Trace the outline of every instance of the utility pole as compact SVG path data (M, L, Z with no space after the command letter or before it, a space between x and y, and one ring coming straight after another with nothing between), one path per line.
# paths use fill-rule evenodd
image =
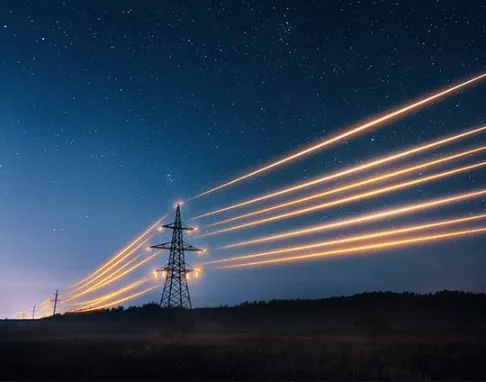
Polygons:
M52 316L55 316L56 312L57 306L59 295L58 290L56 290L54 297L53 303L54 303L53 309L53 313Z
M35 319L35 314L36 306L34 303L32 313L32 319Z
M175 222L162 226L173 230L171 242L157 245L150 247L152 248L169 250L169 256L167 265L157 270L157 272L161 272L165 277L165 282L160 302L160 306L166 308L192 308L188 284L187 280L190 273L195 271L192 267L185 262L185 251L193 251L199 253L203 253L204 251L188 244L184 244L183 231L191 231L195 229L191 227L183 225L181 219L180 205L179 202L176 206Z

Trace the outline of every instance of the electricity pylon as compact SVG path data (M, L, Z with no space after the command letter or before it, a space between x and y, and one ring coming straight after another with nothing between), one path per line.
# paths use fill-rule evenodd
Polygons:
M195 229L182 224L181 219L180 204L176 205L175 222L162 226L173 230L171 242L157 245L150 247L152 248L169 250L169 256L167 265L157 270L157 272L161 272L165 277L165 282L160 302L160 306L166 308L192 308L189 289L187 280L190 273L195 271L192 267L185 262L185 251L192 251L200 253L205 252L189 244L184 244L183 231L190 231Z
M56 311L59 300L59 293L57 289L54 295L54 299L50 301L53 302L53 311L52 316L54 316L56 315Z

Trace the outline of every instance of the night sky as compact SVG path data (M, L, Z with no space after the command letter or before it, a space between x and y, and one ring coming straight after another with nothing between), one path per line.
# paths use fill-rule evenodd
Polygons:
M388 109L486 70L486 7L479 1L458 2L454 0L414 1L100 1L0 0L0 318L24 310L86 275L166 212L176 200L187 198ZM486 242L485 235L364 256L237 270L209 270L191 288L194 306L229 304L258 299L332 296L375 290L430 292L446 288L486 292ZM485 81L430 107L263 175L183 205L182 213L184 221L200 213L376 157L486 123L486 85ZM254 247L225 253L212 248L241 240L414 201L486 187L486 171L482 169L405 191L227 235L189 241L195 245L209 248L211 258L253 251ZM396 224L486 211L486 200L478 199L396 220ZM484 134L439 149L416 160L477 146L486 141ZM166 254L141 271L139 275L164 263ZM141 303L159 299L159 291L135 301ZM338 234L331 232L294 242L300 243ZM167 232L154 240L153 244L169 240ZM294 243L282 240L275 247Z

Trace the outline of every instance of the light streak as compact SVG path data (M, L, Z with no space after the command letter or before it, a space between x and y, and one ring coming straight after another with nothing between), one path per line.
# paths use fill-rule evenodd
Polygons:
M143 241L130 251L120 258L114 263L112 264L102 272L84 284L73 290L68 293L68 297L86 288L98 280L104 275L110 271L125 260L125 259L129 257L147 243L152 237L152 235L151 235Z
M116 276L108 280L102 281L75 296L68 299L64 300L66 302L74 300L74 299L82 296L101 288L114 282L118 280L122 277L132 272L153 259L162 251L160 250L151 255L140 262L134 265L130 268Z
M104 287L111 284L113 279L117 275L132 264L135 263L147 253L142 252L123 265L112 273L101 280L92 288L99 286ZM100 288L95 288L98 289Z
M486 232L486 228L477 228L468 230L456 231L433 235L418 237L414 237L406 239L385 242L381 243L334 250L324 252L281 258L234 265L230 265L217 268L218 269L225 269L246 267L280 263L285 263L311 259L316 258L341 255L351 253L357 253L371 250L397 247L426 242L434 241L479 233Z
M166 218L167 214L165 214L155 223L151 226L139 236L135 239L127 246L118 253L85 278L73 284L71 288L81 284L90 279L96 275L129 250L136 244L140 241L148 234L153 230Z
M128 296L118 300L110 302L106 304L99 306L91 308L76 311L79 312L87 312L91 311L98 310L114 306L114 305L123 303L132 299L143 295L150 292L158 287L158 285L156 285L146 289Z
M117 269L113 271L114 272L110 274L98 281L99 282L95 285L91 287L93 288L91 292L105 286L110 285L110 284L115 281L112 281L115 277L117 275L132 264L136 262L147 253L143 252L142 252L127 262ZM82 295L80 291L78 294L69 296L70 298L65 301L71 301Z
M151 279L145 276L140 279L136 281L114 291L103 296L91 300L74 303L70 305L80 305L84 306L84 308L88 308L92 305L97 304L115 297L121 294L137 287L145 283ZM77 309L83 309L82 307Z
M461 194L455 196L442 198L398 208L376 213L366 215L340 221L296 230L283 233L240 242L222 247L223 249L239 247L260 243L278 240L296 236L303 235L346 226L379 220L385 218L399 216L404 214L427 209L437 206L444 205L469 199L486 194L486 189L482 190Z
M245 201L235 204L197 216L191 219L192 220L210 216L245 206L282 195L319 184L358 172L391 162L402 158L428 150L444 144L450 143L455 141L481 132L486 131L486 126L483 126L454 135L423 145L409 149L362 164L350 168L317 178L313 180L282 189Z
M47 299L45 300L39 304L39 307L45 306L46 304L50 305L48 304L52 304L51 303L50 299Z
M273 255L299 251L304 250L354 242L384 237L423 230L473 221L486 218L486 214L480 214L471 216L447 220L443 220L429 223L390 230L385 230L359 235L347 237L341 239L319 242L313 244L282 248L263 252L226 258L204 262L205 265L231 262L251 259L265 257Z
M349 190L388 179L421 169L424 169L439 164L444 163L485 150L486 146L483 146L478 148L462 152L435 160L426 162L400 170L368 178L362 181L352 183L347 185L322 192L319 192L306 197L279 204L266 208L244 214L207 225L205 227L213 227L239 220L249 217L266 213L275 210L291 206L297 204L331 195L337 193Z
M376 126L425 105L478 81L486 77L486 72L477 76L462 82L456 85L423 98L406 105L395 110L390 111L367 122L361 124L356 127L351 128L333 137L327 139L321 142L271 163L254 171L250 172L218 186L196 195L188 200L198 198L254 176L260 173L265 172L271 169L320 149L324 147L340 141Z
M486 165L486 161L481 162L447 171L421 178L416 179L409 181L396 184L391 186L379 188L371 191L365 192L340 199L289 212L258 220L211 232L198 236L199 237L205 237L242 229L259 225L300 215L315 211L322 210L326 208L359 200L363 200L390 192L395 191L402 190L414 185L423 184L428 182L464 172L485 166Z

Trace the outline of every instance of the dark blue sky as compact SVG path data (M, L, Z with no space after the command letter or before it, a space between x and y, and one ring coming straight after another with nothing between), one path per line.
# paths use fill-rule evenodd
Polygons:
M186 198L377 113L484 70L486 59L486 8L477 0L466 5L450 0L393 2L389 1L96 1L0 0L0 317L25 309L88 273L159 217L179 198ZM210 271L192 288L194 305L237 303L243 300L282 297L315 297L379 289L429 291L446 288L485 291L485 236L354 258L235 271ZM183 218L377 156L486 123L486 87L483 83L405 118L247 182L184 205ZM207 240L192 240L192 244L211 248L242 239L402 203L486 186L485 170L477 171L386 197ZM474 200L440 212L447 217L485 210L485 200ZM440 153L476 146L486 141L482 135L443 149ZM159 292L143 298L141 302L158 299ZM421 214L421 218L438 217L440 213ZM231 254L212 251L213 258ZM166 234L154 241L167 241Z

